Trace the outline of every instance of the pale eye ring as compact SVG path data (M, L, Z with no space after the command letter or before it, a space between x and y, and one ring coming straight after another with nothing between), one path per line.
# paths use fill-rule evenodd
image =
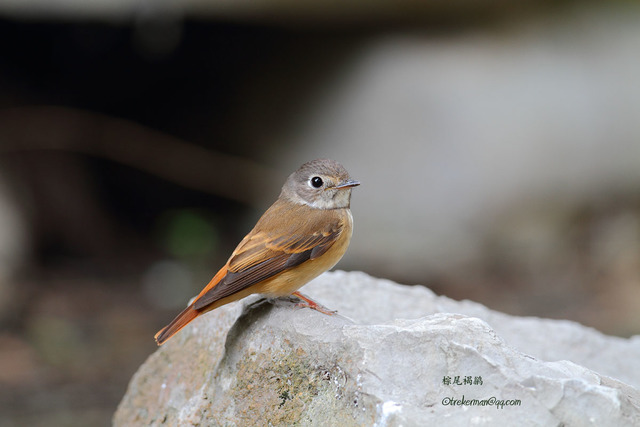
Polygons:
M321 188L324 183L321 177L317 176L315 176L311 178L309 182L312 187L317 188Z

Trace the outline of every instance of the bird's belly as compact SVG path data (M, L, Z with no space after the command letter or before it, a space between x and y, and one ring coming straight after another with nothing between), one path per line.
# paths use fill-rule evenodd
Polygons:
M351 228L350 226L348 232L344 233L332 246L329 250L317 259L307 261L289 270L286 270L276 276L265 281L259 284L256 293L260 293L272 296L286 296L291 294L310 281L324 272L332 268L342 257L346 251L351 237Z

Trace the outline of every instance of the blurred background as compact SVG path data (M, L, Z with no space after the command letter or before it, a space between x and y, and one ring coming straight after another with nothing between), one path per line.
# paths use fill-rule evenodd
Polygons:
M0 426L107 426L133 372L156 349L152 337L210 279L267 206L274 201L286 176L307 160L324 156L340 161L363 185L353 191L354 238L339 269L360 270L409 285L423 285L455 299L470 299L511 314L575 320L606 333L625 337L640 333L640 5L636 2L454 1L297 2L281 1L0 0Z

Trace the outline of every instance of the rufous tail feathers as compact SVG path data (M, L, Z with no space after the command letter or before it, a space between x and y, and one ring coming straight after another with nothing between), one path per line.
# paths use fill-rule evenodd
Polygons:
M185 309L173 320L165 327L158 332L154 337L156 341L159 346L163 344L170 338L188 324L201 314L201 312L195 309L190 305Z
M201 296L205 294L211 289L218 284L225 275L227 271L227 266L225 265L211 280L207 286L203 289L190 305L179 314L166 326L157 333L154 337L158 345L161 345L201 314L202 314L208 310L196 310L193 305Z

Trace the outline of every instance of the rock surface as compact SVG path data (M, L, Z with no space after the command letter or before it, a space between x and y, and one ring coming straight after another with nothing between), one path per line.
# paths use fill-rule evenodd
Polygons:
M640 425L640 373L637 368L640 357L640 340L609 337L573 322L508 316L468 301L458 302L436 295L424 287L406 287L358 273L333 272L322 275L304 288L305 293L339 313L329 317L286 300L264 300L256 296L225 306L198 319L153 354L136 373L114 417L115 426L152 425L342 425L410 426L437 423L441 425Z

